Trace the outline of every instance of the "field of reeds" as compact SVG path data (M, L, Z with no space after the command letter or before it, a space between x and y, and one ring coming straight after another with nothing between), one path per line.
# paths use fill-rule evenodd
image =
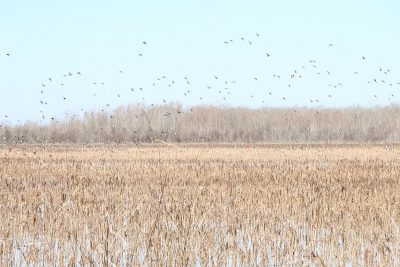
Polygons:
M0 146L0 266L105 266L348 266L400 266L400 146L344 145L261 145L257 146L235 145L172 145L161 144L140 146L107 145L42 145Z

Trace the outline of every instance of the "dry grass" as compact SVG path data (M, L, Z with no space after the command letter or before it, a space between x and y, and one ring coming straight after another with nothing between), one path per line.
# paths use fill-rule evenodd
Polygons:
M223 266L277 265L296 266L315 264L322 266L342 266L351 261L353 265L376 266L396 266L400 264L400 147L366 146L272 146L248 147L166 146L161 144L157 146L134 147L124 146L10 146L0 148L0 266L30 263L37 265L124 266Z

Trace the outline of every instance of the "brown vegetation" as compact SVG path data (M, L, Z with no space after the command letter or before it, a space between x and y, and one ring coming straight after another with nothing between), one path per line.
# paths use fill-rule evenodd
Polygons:
M164 146L52 146L6 146L0 149L0 266L17 266L23 263L50 266L60 265L101 266L192 266L196 264L215 266L287 265L294 266L309 265L313 262L322 266L343 266L351 261L353 265L376 266L393 266L399 264L400 246L400 147L368 146L279 145L258 147Z
M127 142L131 143L144 142L153 142L157 140L192 143L207 142L227 143L234 142L266 142L270 143L297 142L303 143L314 142L400 142L400 106L368 108L321 109L295 108L265 108L257 109L204 106L197 106L192 109L182 110L180 105L170 105L142 108L134 105L118 108L110 113L99 111L87 112L80 117L68 116L62 121L53 121L49 124L42 125L31 123L13 127L4 125L0 127L0 143L86 143L109 142Z

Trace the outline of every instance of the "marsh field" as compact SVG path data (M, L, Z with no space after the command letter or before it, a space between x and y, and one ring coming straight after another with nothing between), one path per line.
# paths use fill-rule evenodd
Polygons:
M8 145L0 147L0 266L400 266L400 146L357 145L172 145L161 143L156 145Z

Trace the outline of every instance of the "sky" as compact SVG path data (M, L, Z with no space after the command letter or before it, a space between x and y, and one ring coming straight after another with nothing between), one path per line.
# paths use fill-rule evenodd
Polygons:
M146 105L179 102L185 107L202 104L252 107L337 107L386 105L397 104L400 100L400 0L376 1L315 0L249 1L228 0L178 1L86 0L52 1L48 0L28 1L3 1L0 11L0 123L22 123L26 121L44 122L52 117L61 118L66 114L82 115L87 110L110 110L121 105Z

